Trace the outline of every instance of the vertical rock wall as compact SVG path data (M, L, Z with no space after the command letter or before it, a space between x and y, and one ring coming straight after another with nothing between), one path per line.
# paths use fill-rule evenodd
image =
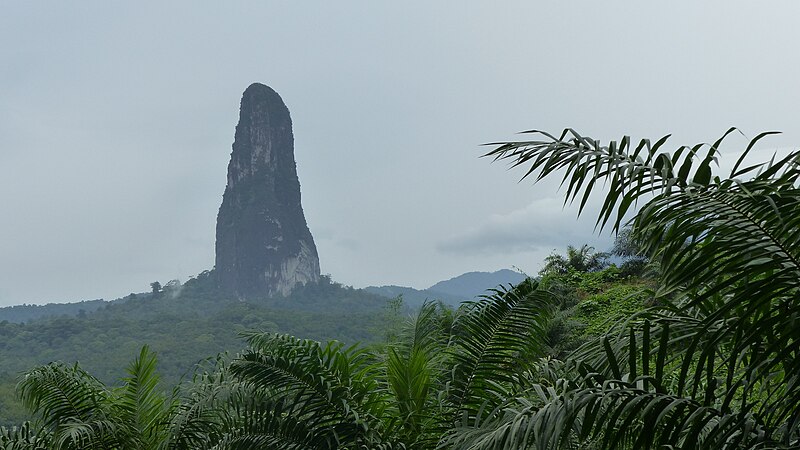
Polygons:
M241 100L240 115L228 169L227 184L217 219L215 272L221 288L240 297L255 297L288 293L296 284L319 280L320 272L317 250L305 219L301 204L300 186L296 170L291 119L288 109L276 92L263 84L254 83L246 89Z

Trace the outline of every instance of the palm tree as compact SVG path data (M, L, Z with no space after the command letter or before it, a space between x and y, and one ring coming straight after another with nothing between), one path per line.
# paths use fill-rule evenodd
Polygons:
M200 435L197 427L189 426L194 423L192 417L186 414L180 417L182 421L174 420L180 407L176 395L167 396L160 390L159 377L156 372L157 357L145 345L128 369L128 375L120 388L109 388L77 365L68 366L62 363L53 363L35 368L26 374L18 386L19 394L24 404L40 420L37 433L23 428L23 433L8 437L8 441L20 445L34 439L45 448L62 449L189 449ZM41 448L21 446L17 448Z
M596 222L617 231L632 212L632 235L647 256L661 265L660 285L654 292L658 305L627 319L598 340L587 344L528 388L528 393L509 400L504 409L479 425L461 431L455 442L462 448L670 448L735 449L800 448L800 302L797 297L800 277L800 151L764 164L742 166L747 155L767 132L752 139L730 173L722 177L715 168L721 143L733 130L711 145L682 146L671 153L662 150L669 136L654 142L643 140L634 146L628 136L605 146L568 128L560 136L534 131L528 132L542 139L498 144L488 155L521 167L538 180L551 176L563 177L567 202L577 201L582 212L591 193L603 182L608 188Z
M604 252L595 252L595 248L585 244L578 248L568 244L566 256L555 253L553 253L545 258L545 267L540 271L540 275L553 274L565 274L571 271L584 272L594 272L602 269L607 266L608 253Z

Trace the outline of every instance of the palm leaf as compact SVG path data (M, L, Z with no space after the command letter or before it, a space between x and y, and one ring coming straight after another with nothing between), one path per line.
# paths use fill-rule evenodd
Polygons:
M0 427L0 449L5 450L44 450L51 448L50 435L42 430L36 430L28 421L19 426L10 428Z
M42 416L44 427L55 428L64 420L90 420L96 416L100 406L110 394L102 383L76 365L72 366L66 366L61 363L53 363L36 368L25 374L18 386L18 392L24 406L30 410Z
M133 361L128 369L129 377L124 379L124 386L114 391L114 397L109 401L113 404L114 414L129 430L129 446L135 446L142 449L153 449L168 438L168 425L171 412L175 405L172 401L168 400L159 388L159 377L156 371L157 361L156 355L151 352L147 346L143 346L138 357Z
M248 339L251 349L231 364L231 371L239 380L264 391L270 408L291 404L292 413L285 415L293 421L301 420L317 439L328 443L331 439L343 448L355 443L381 442L381 423L378 419L386 407L385 393L379 387L377 380L379 373L372 359L365 351L352 347L347 348L335 341L323 346L314 341L298 339L288 335L252 334ZM282 418L263 416L264 420L278 420Z
M484 414L492 411L513 386L519 382L520 377L544 352L545 344L544 339L549 321L553 314L553 297L546 291L540 290L537 282L529 279L509 290L499 289L492 295L470 305L465 312L456 318L450 352L454 366L448 392L449 400L456 414L471 422L479 419Z
M442 388L441 381L446 374L445 365L446 356L444 350L450 335L450 313L439 303L424 303L412 323L407 327L408 333L399 343L388 348L386 362L386 380L389 390L392 394L396 410L386 415L389 419L387 428L397 427L407 448L429 448L436 444L444 426L440 409L433 394Z
M53 363L33 369L25 374L18 386L18 392L23 404L39 418L45 430L51 433L54 448L111 448L120 444L119 437L125 432L109 413L106 406L110 393L102 383L76 365L68 367L61 363Z

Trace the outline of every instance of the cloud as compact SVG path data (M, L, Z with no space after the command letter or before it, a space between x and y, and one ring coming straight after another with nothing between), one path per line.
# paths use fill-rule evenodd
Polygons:
M353 251L357 251L361 248L361 244L356 239L348 238L342 238L335 241L337 245L348 250Z
M562 199L552 198L545 198L534 201L525 207L503 214L493 214L484 222L453 236L437 245L437 250L445 253L465 255L476 255L513 254L540 251L548 251L564 247L568 244L579 244L588 243L603 248L609 244L610 239L606 233L599 237L594 231L591 215L576 220L575 208L562 208Z

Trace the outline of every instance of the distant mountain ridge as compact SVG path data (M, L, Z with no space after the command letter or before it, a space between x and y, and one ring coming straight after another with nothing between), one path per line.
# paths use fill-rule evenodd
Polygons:
M469 272L447 280L439 282L428 288L429 291L440 292L454 296L469 299L485 294L487 290L510 284L516 285L526 278L525 274L507 269L504 269L493 272Z
M101 298L96 300L87 300L69 303L50 303L43 305L24 304L4 307L0 307L0 322L6 321L14 323L22 323L43 318L63 316L76 316L93 312L109 303Z
M374 286L369 286L363 289L368 292L390 298L402 295L406 304L412 307L420 306L427 300L435 301L440 300L448 305L456 306L465 300L472 300L487 293L488 290L501 286L516 285L527 277L521 273L507 269L503 269L493 272L468 272L450 279L438 282L429 288L420 290L414 288L394 285Z
M417 307L421 305L427 300L440 300L449 305L456 306L466 300L472 300L483 294L488 290L502 285L517 284L525 278L524 274L506 269L493 272L469 272L437 283L426 289L419 289L396 285L370 286L363 288L364 291L387 298L395 298L401 294L406 304L411 307ZM51 303L44 305L20 305L0 307L0 322L5 321L13 323L29 322L35 320L44 318L65 316L74 317L84 313L89 314L111 303L125 301L125 298L109 301L100 299L68 303ZM150 293L136 294L141 298L149 297Z
M383 286L369 286L362 289L367 292L387 298L395 298L402 295L404 303L408 306L416 308L420 306L426 301L435 301L440 300L444 303L452 306L456 306L465 299L445 293L428 290L421 290L409 287L394 285L385 285Z

